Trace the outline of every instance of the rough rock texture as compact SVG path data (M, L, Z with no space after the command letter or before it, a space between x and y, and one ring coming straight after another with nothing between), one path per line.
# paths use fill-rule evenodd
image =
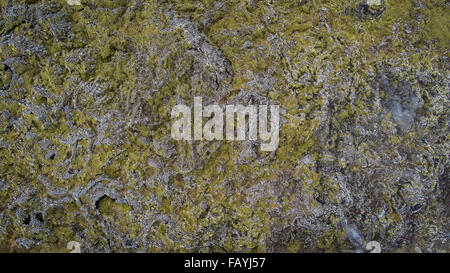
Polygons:
M449 252L449 90L450 2L446 0L363 1L321 0L282 1L235 0L225 1L92 0L70 1L0 0L0 250L26 252L68 251L65 246L71 241L80 242L82 252L233 252L363 252L368 241L379 241L383 252ZM172 106L179 104L193 105L193 96L203 96L204 103L279 104L281 111L280 145L275 152L260 152L258 141L174 141L170 136Z

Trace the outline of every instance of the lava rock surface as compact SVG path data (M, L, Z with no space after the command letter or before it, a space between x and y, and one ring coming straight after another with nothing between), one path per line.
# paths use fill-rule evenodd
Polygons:
M449 252L449 89L450 4L448 0L363 1L321 0L283 1L249 0L212 1L134 0L84 0L76 1L0 0L0 252L68 252L66 245L72 241L79 242L84 252L364 252L369 241L378 241L383 252ZM202 96L204 104L276 104L280 106L281 122L279 148L272 152L261 152L259 141L175 141L170 136L172 107L178 104L193 105L193 96Z

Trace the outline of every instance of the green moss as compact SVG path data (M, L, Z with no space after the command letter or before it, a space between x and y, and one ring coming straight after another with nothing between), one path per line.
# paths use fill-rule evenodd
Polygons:
M214 1L146 1L132 6L130 1L83 1L80 7L69 6L62 0L51 8L59 11L71 26L73 37L57 38L53 31L55 22L49 20L40 22L40 33L33 31L31 25L18 19L6 22L0 32L26 36L29 40L45 47L46 57L37 57L12 43L0 46L1 61L11 56L24 59L10 67L0 63L0 87L10 87L0 103L1 121L0 174L13 186L9 191L0 193L2 208L20 193L20 183L31 183L38 191L37 195L54 198L36 177L44 174L52 187L59 189L84 187L102 175L120 182L123 189L120 193L139 192L143 199L142 210L170 218L171 224L158 220L150 228L148 236L155 245L141 246L143 251L192 251L191 245L200 251L266 251L272 228L290 226L292 212L302 205L294 187L299 187L313 209L322 207L313 197L319 196L337 207L342 201L340 184L311 166L298 163L303 156L311 155L315 161L324 159L323 151L343 148L337 144L343 132L329 132L331 144L324 144L320 139L327 124L341 128L351 127L356 122L370 119L375 109L374 100L388 100L386 90L373 90L369 83L372 79L369 72L380 73L379 68L390 62L406 70L433 70L449 44L448 8L444 0L428 1L425 8L418 9L415 1L386 0L386 10L377 18L355 14L360 1L308 1L302 5L297 1L228 1L218 9ZM171 4L179 16L186 16L205 34L206 42L219 50L230 63L233 76L229 93L224 101L246 92L269 98L283 109L279 148L275 153L257 152L258 161L249 155L240 163L242 146L235 142L188 143L170 141L170 109L181 100L191 101L193 95L216 95L202 83L193 83L192 71L199 63L198 57L187 53L194 50L181 28L172 29L165 8ZM31 234L17 221L1 239L1 248L12 249L16 238L27 237L42 240L42 245L31 251L66 251L64 243L76 239L76 229L82 229L91 245L121 245L118 237L107 243L101 225L81 214L78 204L66 203L46 211L46 227L52 230L52 237ZM142 230L130 205L105 196L98 201L98 209L87 212L112 225L111 229L133 240L143 239ZM328 228L314 245L308 246L304 238L289 238L284 251L295 252L307 249L334 251L346 244L337 215L329 214L320 219ZM381 131L386 134L386 145L413 148L415 134L391 135L396 126L388 113L381 122ZM388 227L388 234L394 236L403 220L398 212L392 210L379 222ZM101 118L112 114L111 123L139 115L147 118L146 123L122 125L119 129L103 124ZM370 141L356 145L357 153L361 158L379 158ZM61 144L77 130L92 133L92 138L78 139L75 144ZM355 174L365 171L360 164L347 166L343 160L333 166ZM433 107L432 92L446 93L442 90L421 91L425 110ZM54 159L47 159L41 141L48 139L55 149ZM24 100L49 113L44 119L29 110ZM256 84L261 79L274 79L272 90L262 90ZM164 167L156 168L147 165L150 158L160 158ZM17 129L5 117L7 112L24 125ZM81 173L69 179L60 178L70 170ZM393 76L397 81L412 75L408 72ZM166 76L166 84L159 88L153 84ZM215 73L213 67L204 66L205 76ZM103 143L92 143L106 129ZM56 107L61 103L73 110L67 112ZM48 94L37 93L35 86L41 86ZM346 77L354 79L350 87L344 84ZM25 139L27 132L36 134L36 138ZM424 21L413 20L418 15L424 15ZM12 83L14 72L21 80ZM2 11L9 1L0 1ZM112 136L122 141L106 142ZM432 233L426 228L424 237ZM15 4L35 1L15 1ZM167 155L172 147L175 154ZM428 164L417 161L416 166ZM263 192L254 195L254 189ZM192 163L193 169L184 167ZM324 94L332 94L333 100Z

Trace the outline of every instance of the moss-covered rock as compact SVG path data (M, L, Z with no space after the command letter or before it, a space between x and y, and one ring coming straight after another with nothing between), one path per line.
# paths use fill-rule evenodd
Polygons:
M378 240L384 252L448 252L449 90L450 5L447 0L277 1L254 0L210 1L108 0L50 1L0 0L0 251L67 252L66 245L72 241L81 242L81 251L182 252L332 252L365 251L366 242ZM276 104L281 108L280 144L275 152L260 152L255 141L175 141L170 136L172 106L181 103L192 106L193 96L202 96L205 103Z

